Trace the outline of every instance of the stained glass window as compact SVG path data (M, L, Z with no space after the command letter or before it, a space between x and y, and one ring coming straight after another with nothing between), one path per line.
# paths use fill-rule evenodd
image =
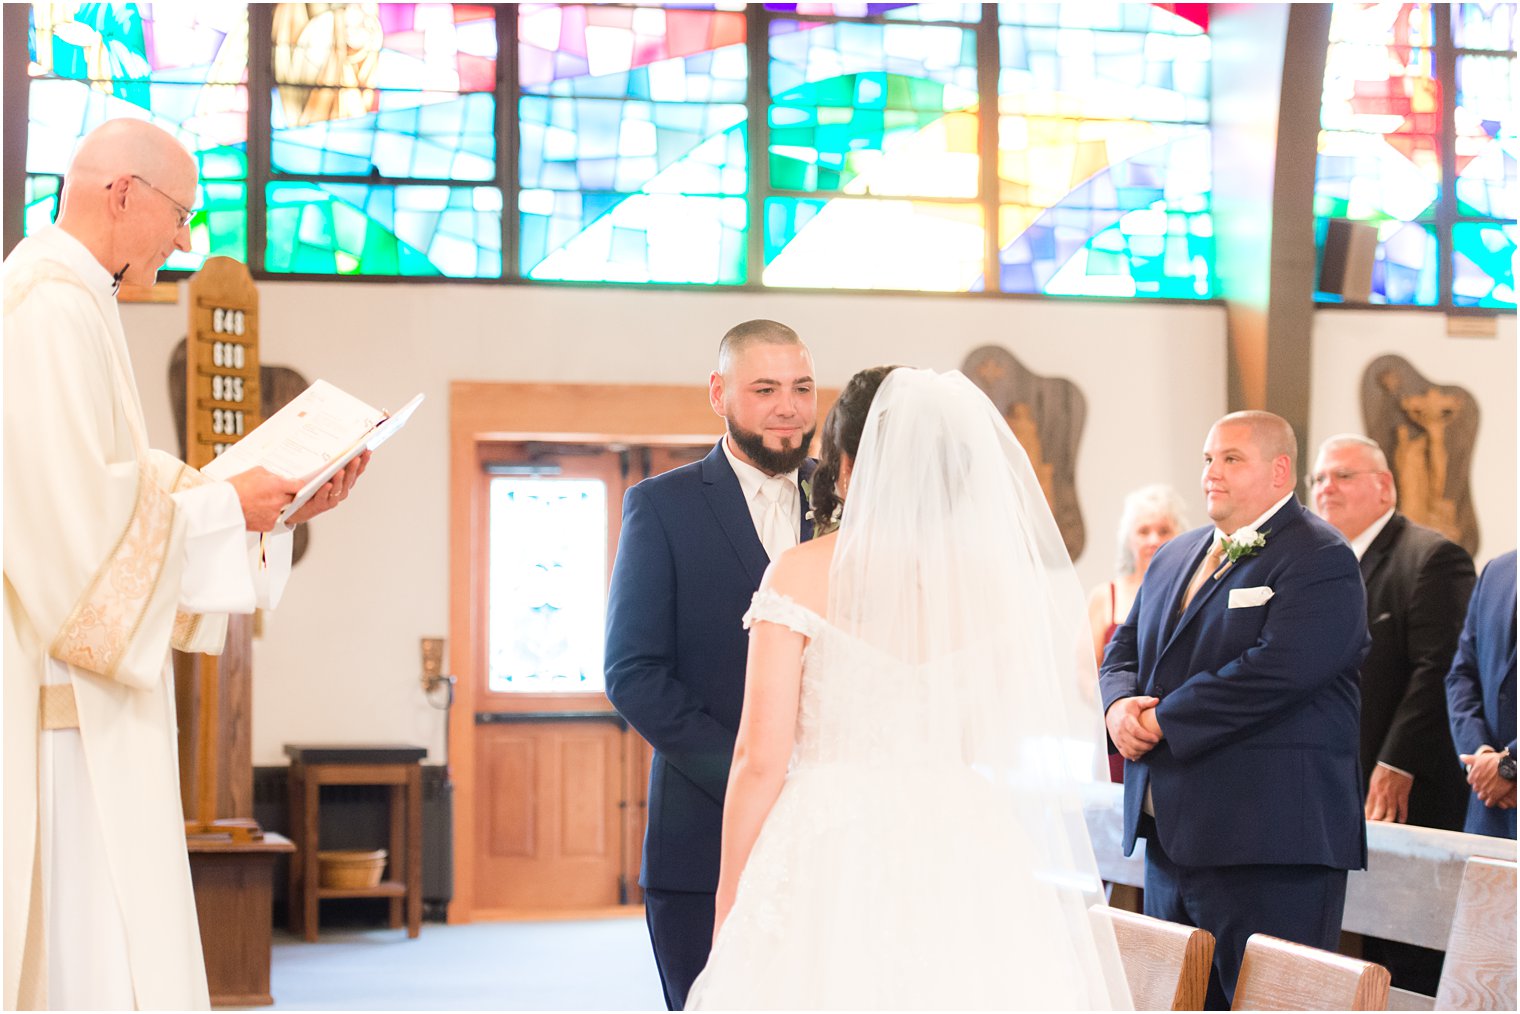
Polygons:
M1370 297L1376 303L1433 306L1444 304L1443 289L1455 306L1514 306L1514 230L1503 221L1515 219L1517 142L1511 80L1514 66L1513 4L1334 4L1322 108L1315 207L1321 237L1330 218L1370 222L1379 229ZM1443 68L1439 54L1443 32L1454 42L1453 65ZM1446 163L1441 152L1448 136L1455 160Z
M999 287L1004 291L1052 294L1205 298L1212 293L1213 230L1209 199L1212 178L1208 73L1210 57L1206 5L1084 4L1033 5L1000 3L998 172L999 190Z
M272 182L267 189L265 269L273 272L500 277L502 195L497 183L496 76L497 45L494 8L485 4L287 3L274 5L270 163L276 178L302 178L302 183Z
M191 253L175 252L164 265L169 270L195 270L212 254L247 260L247 4L204 1L194 4L33 4L30 8L29 57L30 86L25 229L29 232L52 221L62 178L79 138L107 119L129 117L149 120L170 131L196 155L202 180L191 225Z
M710 4L672 5L669 9L632 4L522 4L519 9L519 213L521 274L531 279L732 284L745 281L748 216L747 110L748 69L745 14Z
M769 27L769 184L776 196L764 201L765 285L965 291L984 271L985 225L979 195L976 35L971 29L936 24L800 21L776 18ZM899 17L923 14L918 5L796 5L802 14L816 7L889 9Z
M601 692L605 689L602 669L607 568L607 488L600 480L496 477L490 482L489 617L489 689L494 692Z
M440 185L378 185L318 181L297 183L271 182L266 189L266 271L314 274L493 277L501 276L501 191L494 187L452 187Z

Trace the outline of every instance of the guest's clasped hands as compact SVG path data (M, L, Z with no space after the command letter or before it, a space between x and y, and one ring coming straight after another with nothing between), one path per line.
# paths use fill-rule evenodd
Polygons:
M280 514L305 484L302 480L285 479L261 467L255 467L232 477L228 480L236 491L243 510L247 531L268 532L272 530ZM346 498L369 463L371 451L364 451L322 487L288 520L291 526L305 522L335 507Z
M1163 735L1153 709L1159 704L1159 698L1150 696L1119 698L1106 712L1105 721L1109 735L1121 755L1132 761L1138 761L1161 741Z
M1498 773L1499 762L1506 755L1502 752L1485 748L1476 753L1459 755L1467 771L1467 780L1475 794L1484 805L1501 809L1515 809L1517 804L1516 782L1502 777Z

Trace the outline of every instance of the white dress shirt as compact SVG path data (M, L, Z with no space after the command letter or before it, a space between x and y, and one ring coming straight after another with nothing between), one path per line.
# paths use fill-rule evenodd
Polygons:
M1373 522L1362 532L1354 538L1348 541L1359 562L1371 544L1378 536L1395 513L1395 508L1391 508Z
M728 436L724 436L721 446L739 482L757 533L773 562L787 549L797 545L800 540L800 502L797 470L772 476L737 457L730 446ZM769 526L766 519L772 509L771 492L777 492L776 510L779 514L780 524Z

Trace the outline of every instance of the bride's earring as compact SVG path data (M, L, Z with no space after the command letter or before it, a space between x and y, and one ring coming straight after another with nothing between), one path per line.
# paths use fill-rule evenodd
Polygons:
M848 479L846 478L838 481L836 488L838 497L841 501L845 499L848 485Z

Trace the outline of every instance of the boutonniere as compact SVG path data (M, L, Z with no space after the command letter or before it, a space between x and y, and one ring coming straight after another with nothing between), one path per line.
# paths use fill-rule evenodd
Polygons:
M1266 544L1266 537L1271 532L1242 529L1230 535L1221 537L1226 563L1214 576L1217 581L1232 566L1241 560L1256 555Z

